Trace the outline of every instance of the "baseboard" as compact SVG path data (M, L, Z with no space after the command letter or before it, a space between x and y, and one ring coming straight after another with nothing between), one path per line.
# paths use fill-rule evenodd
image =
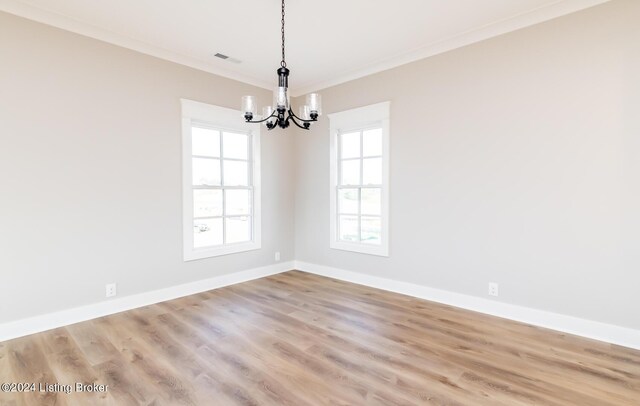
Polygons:
M0 324L0 342L68 325L157 303L226 286L248 281L288 271L294 268L294 262L290 261L267 266L228 274L167 288L109 300L71 309Z
M62 311L0 324L0 342L68 325L205 291L248 281L296 269L307 272L419 298L509 319L580 336L640 350L640 331L632 329L556 313L515 305L390 279L372 276L356 272L299 261L291 261L228 274L172 287L119 298Z
M640 331L632 329L599 322L556 313L510 304L482 298L428 287L364 274L295 260L295 269L319 275L415 297L500 317L554 330L636 349L640 349Z

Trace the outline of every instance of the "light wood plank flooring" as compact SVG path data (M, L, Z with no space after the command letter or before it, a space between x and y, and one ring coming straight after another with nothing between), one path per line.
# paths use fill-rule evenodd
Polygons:
M0 393L0 405L455 405L598 405L640 405L640 352L400 295L294 271L25 337L0 344L0 382L69 383L82 382L108 385L107 393Z

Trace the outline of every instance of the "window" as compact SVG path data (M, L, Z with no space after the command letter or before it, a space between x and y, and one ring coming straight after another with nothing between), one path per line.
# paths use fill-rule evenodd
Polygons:
M184 260L192 260L251 250L260 248L260 204L259 139L259 126L244 123L238 111L182 99L183 123L183 164Z
M331 216L331 248L383 256L388 256L388 224L389 112L389 102L378 104L329 115L331 131L331 200L330 204Z

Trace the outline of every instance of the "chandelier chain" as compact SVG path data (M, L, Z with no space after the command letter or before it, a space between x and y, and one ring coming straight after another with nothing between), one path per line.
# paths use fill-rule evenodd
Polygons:
M281 67L286 68L285 53L285 2L286 1L282 0L282 6L281 10L282 18L281 22L282 48L282 56Z

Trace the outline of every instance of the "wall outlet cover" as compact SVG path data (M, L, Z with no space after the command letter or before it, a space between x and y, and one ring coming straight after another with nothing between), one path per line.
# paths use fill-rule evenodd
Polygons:
M116 296L117 294L117 287L116 283L106 284L106 296L107 298Z

